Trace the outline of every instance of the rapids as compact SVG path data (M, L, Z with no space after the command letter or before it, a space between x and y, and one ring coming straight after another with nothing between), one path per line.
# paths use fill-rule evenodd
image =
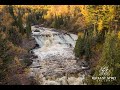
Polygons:
M30 67L28 75L31 77L32 77L40 83L40 85L64 85L68 84L65 82L68 81L69 85L82 85L84 84L82 80L84 79L84 75L85 74L82 74L82 70L76 62L74 52L73 52L77 38L78 38L77 35L69 33L58 32L55 30L51 28L37 27L33 26L31 27L32 31L32 36L35 40L39 46L38 48L32 49L33 54L37 56L38 58L33 59L33 61ZM73 77L69 77L67 80L67 76L64 74L69 74L71 73L76 75L76 73L81 75L83 75L83 76L78 76L77 78ZM56 78L56 80L51 81L51 78ZM66 79L63 78L65 77Z
M33 50L34 54L38 56L39 60L54 60L69 59L73 59L75 58L73 50L74 49L77 38L77 35L69 33L64 33L58 32L52 29L42 27L36 28L34 27L36 26L32 26L32 37L34 37L36 41L40 48L36 49Z

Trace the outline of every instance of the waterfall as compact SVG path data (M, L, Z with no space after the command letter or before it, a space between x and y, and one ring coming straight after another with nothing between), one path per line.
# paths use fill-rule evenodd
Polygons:
M64 76L64 73L69 72L77 73L78 72L81 70L79 66L77 66L74 53L73 51L75 46L76 41L78 37L77 35L69 33L66 34L55 31L49 28L43 28L45 27L39 28L35 28L33 25L32 27L32 35L35 39L37 43L38 45L39 43L40 48L37 48L32 50L37 57L38 55L38 58L33 59L32 65L30 65L29 73L28 75L36 78L37 77L40 79L36 79L41 82L41 77L45 79L48 75L50 77L53 76ZM81 84L83 79L84 79L84 75L83 77L73 78L75 77L68 77L67 81L68 81L70 85L77 85ZM43 83L46 83L46 80L44 80ZM37 30L37 31L34 30L38 29ZM59 78L56 79L59 80ZM63 79L64 81L64 78ZM61 80L60 81L61 83Z
M54 35L54 40L61 44L65 42L60 38L60 36L59 35Z
M59 36L63 41L65 44L66 42L66 40L64 39L63 34Z
M75 42L77 40L78 36L74 34L70 34L70 35L74 40Z
M74 39L70 36L72 35L68 34L70 38L74 41Z
M66 59L64 58L69 59L74 59L74 55L73 51L77 37L77 35L73 34L66 33L68 34L66 34L57 32L47 28L38 28L36 29L40 31L41 32L36 31L38 32L34 32L35 28L32 29L34 29L32 33L34 34L32 34L36 41L39 45L42 48L36 49L33 51L39 58L39 60L49 59L50 60L57 59L61 60L59 59Z
M65 38L67 44L71 44L73 47L75 42L71 39L69 35L65 34L63 37Z
M35 41L36 39L36 41L39 45L41 48L43 45L40 39L36 36Z

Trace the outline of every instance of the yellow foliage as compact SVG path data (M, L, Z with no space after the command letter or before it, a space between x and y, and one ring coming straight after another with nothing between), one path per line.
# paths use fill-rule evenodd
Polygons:
M0 32L1 36L2 35L1 39L5 39L6 38L6 34L4 32Z
M84 33L80 32L79 31L78 36L83 36L83 34Z
M16 65L21 65L20 61L19 61L18 57L14 57L14 61Z
M11 27L12 26L11 23L13 22L13 18L11 17L9 13L5 12L2 18L3 18L3 20L1 24L6 26L7 29Z
M120 30L118 33L118 37L120 40Z
M86 22L87 25L90 21L90 17L89 12L87 8L87 5L80 5L81 15L82 13L85 18Z
M26 75L27 74L31 71L30 70L29 68L25 68L24 70Z
M98 31L101 31L103 28L103 21L101 19L98 23Z

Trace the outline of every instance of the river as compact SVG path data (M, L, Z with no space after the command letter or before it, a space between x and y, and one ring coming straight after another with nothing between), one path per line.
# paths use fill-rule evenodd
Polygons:
M39 46L40 47L32 50L32 52L39 58L34 59L29 71L30 71L29 76L33 76L33 77L37 78L37 79L40 83L43 82L42 84L47 85L46 83L45 83L48 78L50 79L50 77L55 78L53 79L60 77L65 77L66 75L66 73L75 73L81 71L81 70L77 64L76 66L76 63L75 56L73 51L75 46L76 41L78 37L77 35L70 33L59 32L56 30L52 28L48 28L40 27L31 26L32 32L32 36L36 41ZM79 80L81 80L79 75L78 73L79 84L83 83ZM55 85L57 85L58 82L57 81ZM83 78L83 76L80 77ZM75 84L75 83L76 82L72 83ZM65 85L65 80L64 83ZM48 85L50 85L49 83ZM77 78L76 79L77 81Z

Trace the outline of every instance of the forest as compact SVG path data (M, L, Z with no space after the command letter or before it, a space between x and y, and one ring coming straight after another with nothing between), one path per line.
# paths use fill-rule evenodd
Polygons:
M28 52L34 45L29 42L32 40L31 35L32 31L31 30L31 26L36 25L47 28L53 28L57 30L58 31L62 31L71 33L75 34L79 37L78 38L75 44L74 50L76 61L77 62L81 61L82 60L86 61L89 65L91 69L91 70L90 74L85 76L85 80L84 80L87 85L120 85L120 30L120 5L0 5L0 85L39 85L39 82L35 80L32 78L28 78L27 74L29 71L29 66L32 62L33 61L29 58L30 56ZM106 81L102 79L100 80L95 80L96 78L98 79L98 77L114 77L117 79L110 81ZM103 66L103 69L107 68L107 71L103 71L103 70L100 72L107 72L107 74L106 73L100 74L99 71Z

